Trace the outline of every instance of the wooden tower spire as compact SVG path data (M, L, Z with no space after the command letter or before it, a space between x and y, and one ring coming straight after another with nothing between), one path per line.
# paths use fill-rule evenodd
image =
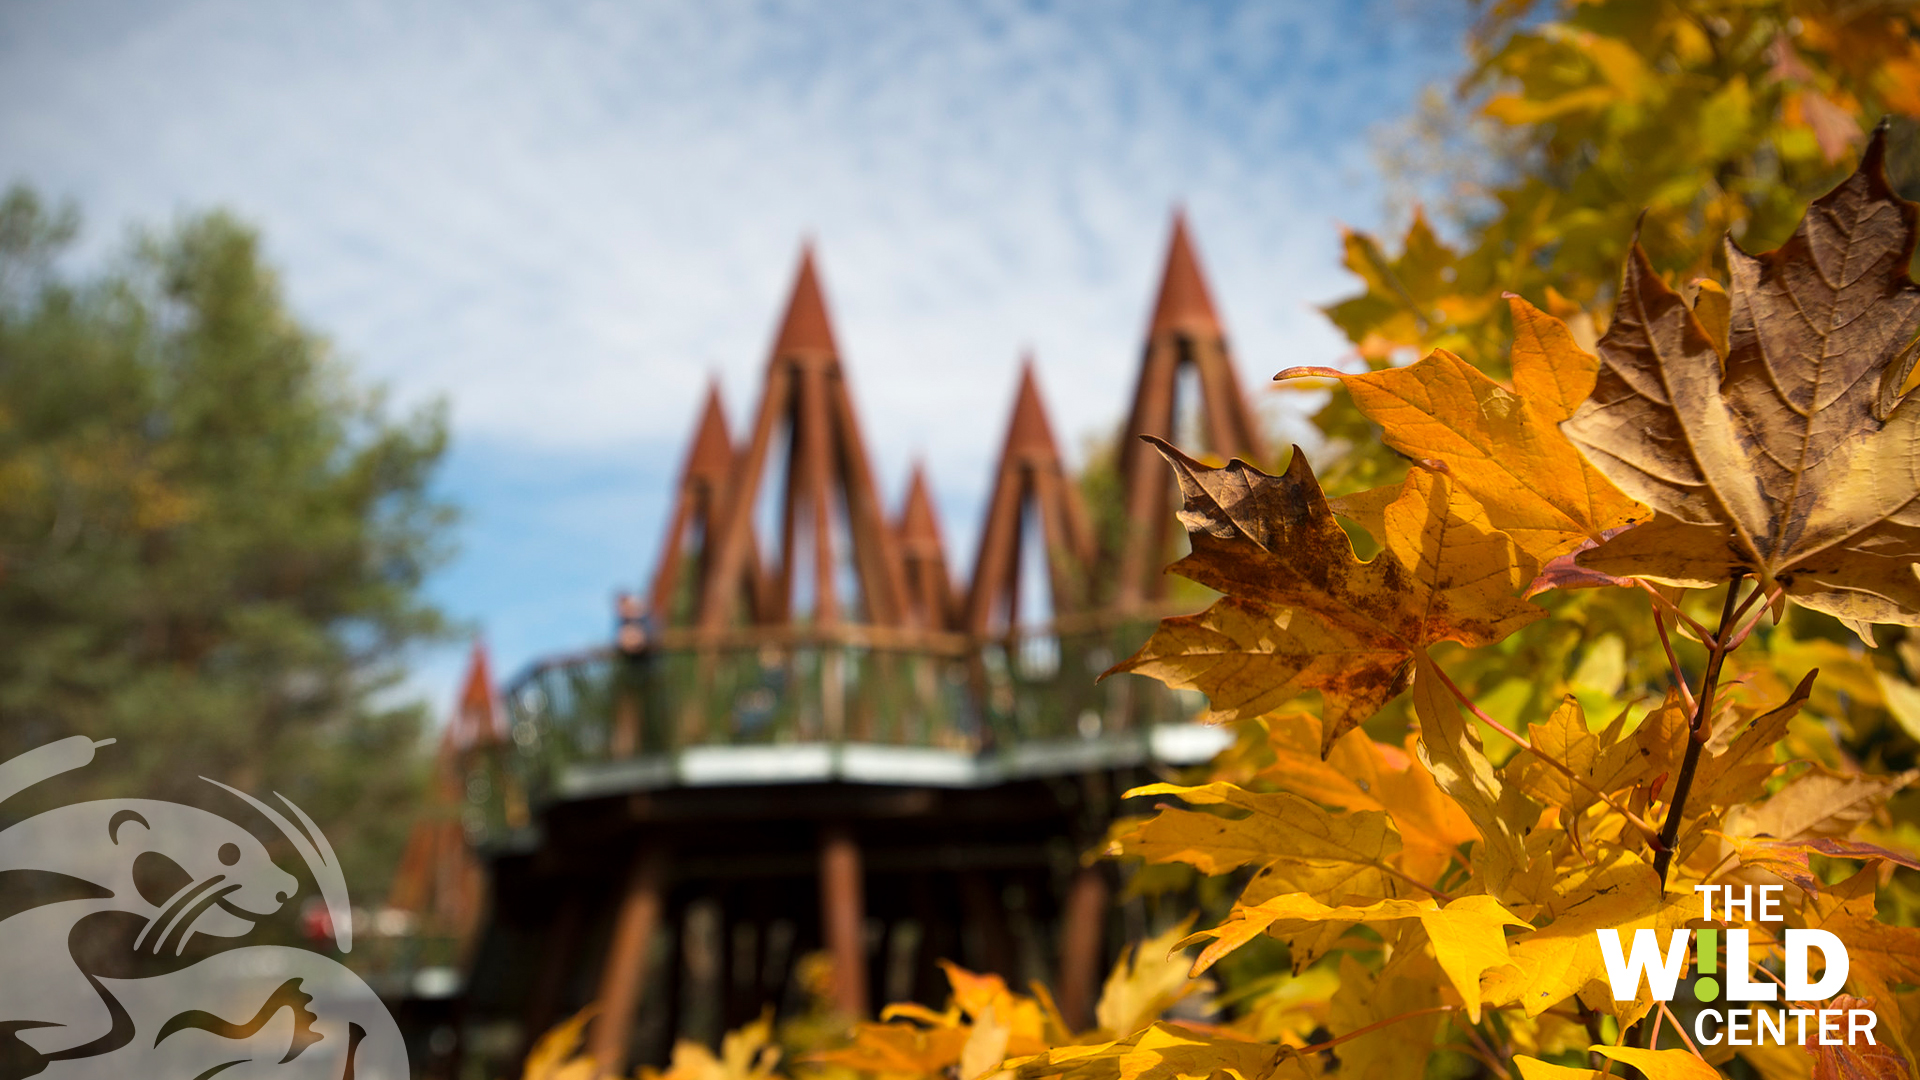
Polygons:
M1117 605L1125 610L1164 595L1163 564L1169 560L1175 491L1173 472L1152 448L1139 439L1145 433L1172 440L1181 402L1176 400L1181 371L1190 366L1196 377L1201 436L1205 451L1221 458L1239 457L1258 462L1265 460L1263 441L1238 377L1182 212L1175 212L1164 271L1148 332L1139 377L1119 449L1119 470L1127 524L1113 558Z
M505 736L485 646L476 640L455 709L442 734L435 762L435 775L427 812L412 827L389 893L388 906L417 916L426 934L455 937L464 953L477 929L486 895L485 868L469 845L461 813L467 806L468 755L504 741Z
M1030 357L1024 361L983 530L966 609L965 630L981 635L995 629L996 613L1004 612L1007 630L1018 624L1022 546L1029 516L1038 523L1046 557L1054 614L1076 611L1087 602L1087 575L1094 559L1094 542L1081 499L1057 449Z
M450 720L443 739L442 752L457 754L499 743L506 735L490 669L489 654L483 642L476 640L471 650L468 671L463 683L455 713Z
M917 624L930 629L947 630L954 629L960 614L944 549L943 535L935 509L923 464L916 462L912 469L897 528L904 569L907 600L910 612Z
M697 623L712 569L719 524L734 473L735 453L728 430L718 379L712 381L683 461L672 511L649 594L648 609L660 627ZM729 591L724 602L737 603L744 599L750 610L757 608L757 556L753 556L736 579L740 592Z
M908 625L903 568L895 538L878 497L809 246L803 250L794 287L771 353L753 431L739 459L721 517L711 573L704 585L697 626L715 632L740 618L729 586L754 567L754 511L776 441L785 448L776 563L768 569L762 603L750 615L757 622L783 623L804 615L817 628L850 622L892 626ZM859 591L848 609L839 591L843 558ZM798 598L811 598L810 611L796 611Z

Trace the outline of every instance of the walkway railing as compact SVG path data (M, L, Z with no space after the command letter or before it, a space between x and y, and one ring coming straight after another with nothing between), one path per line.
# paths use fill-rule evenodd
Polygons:
M908 633L865 627L744 629L716 637L669 630L637 656L606 649L537 662L503 687L510 740L470 774L468 832L478 838L496 838L526 826L535 810L561 796L559 780L568 769L610 762L666 759L690 748L866 744L991 755L1038 743L1065 743L1145 736L1156 726L1190 721L1204 702L1197 694L1169 690L1155 681L1128 675L1095 680L1149 636L1150 619L1114 619L982 640L951 634Z

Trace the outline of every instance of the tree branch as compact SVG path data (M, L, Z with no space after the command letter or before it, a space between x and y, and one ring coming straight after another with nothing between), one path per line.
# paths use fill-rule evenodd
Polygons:
M1736 614L1736 603L1744 572L1736 571L1728 586L1718 629L1711 638L1708 664L1698 701L1691 723L1681 769L1675 785L1666 818L1655 848L1654 869L1664 888L1700 755L1710 735L1710 716L1718 683L1731 638L1729 631Z
M1654 619L1665 654L1669 663L1672 676L1681 696L1684 707L1691 712L1695 707L1695 700L1676 655L1666 625L1664 613L1656 608L1653 612Z

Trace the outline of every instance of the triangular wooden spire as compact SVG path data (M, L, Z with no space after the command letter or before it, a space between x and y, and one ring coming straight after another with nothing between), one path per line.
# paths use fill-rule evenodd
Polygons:
M979 635L993 630L996 613L1004 612L1010 630L1019 620L1020 558L1029 505L1033 509L1047 558L1053 610L1056 615L1081 609L1087 601L1087 576L1094 558L1094 542L1082 501L1059 453L1040 393L1031 356L1023 365L978 552L966 610L965 629Z
M500 742L505 736L491 672L488 653L483 642L476 640L471 649L468 669L455 710L443 736L442 754L461 753Z
M1184 212L1175 210L1172 233L1161 283L1149 331L1149 337L1175 332L1219 338L1222 331L1207 284L1200 270L1188 230Z
M822 627L851 621L890 626L908 626L903 569L893 531L878 498L810 250L803 250L795 284L770 357L755 425L726 497L712 569L699 608L699 627L716 632L738 618L727 587L754 566L754 509L776 437L785 443L779 543L756 619L761 622L789 622L795 617L796 588L803 578L811 578L811 624ZM843 611L839 588L842 555L850 562L862 611ZM844 531L838 527L840 508L845 507Z
M806 352L838 355L814 262L812 246L809 242L803 246L797 275L773 350L776 356Z
M923 465L917 461L912 469L897 528L905 575L908 604L917 624L932 629L953 629L958 619L958 606L944 550L943 536Z
M1181 402L1176 401L1181 369L1191 365L1197 377L1202 447L1196 448L1223 459L1238 457L1258 463L1265 459L1264 443L1236 371L1182 212L1176 211L1160 289L1154 308L1129 417L1120 435L1119 466L1126 520L1118 551L1108 553L1114 564L1115 603L1125 610L1164 595L1163 565L1170 559L1175 488L1172 470L1139 436L1145 433L1172 440Z
M464 952L478 926L486 891L485 869L468 842L461 814L467 805L466 782L470 752L501 742L503 736L487 651L482 643L475 641L453 714L444 729L435 763L435 781L427 812L412 826L389 892L388 906L418 916L425 934L453 936Z
M649 594L649 610L659 627L697 622L711 572L719 514L723 511L735 466L735 452L731 442L717 379L710 381L707 396L683 461L673 509ZM751 608L758 584L752 558L746 572L737 581ZM689 569L688 551L697 539L700 547Z

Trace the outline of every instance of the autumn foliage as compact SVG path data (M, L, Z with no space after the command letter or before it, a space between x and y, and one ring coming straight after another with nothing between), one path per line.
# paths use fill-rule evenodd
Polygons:
M1190 551L1169 570L1220 594L1204 612L1169 619L1117 669L1206 694L1210 717L1241 736L1205 775L1141 788L1100 854L1136 866L1135 892L1161 887L1193 909L1196 881L1224 882L1232 902L1136 946L1110 977L1093 1030L1072 1031L1046 995L949 966L954 995L944 1010L897 1004L835 1045L790 1054L781 1069L888 1080L1296 1080L1495 1076L1508 1080L1905 1077L1920 1077L1920 935L1917 899L1894 873L1920 867L1920 830L1895 824L1887 806L1914 781L1919 725L1920 502L1920 290L1910 277L1920 212L1889 184L1885 125L1775 249L1753 255L1729 238L1717 256L1688 246L1698 232L1768 234L1793 186L1823 175L1862 134L1854 119L1868 103L1919 114L1920 53L1901 13L1758 2L1717 14L1590 4L1624 39L1569 26L1513 30L1487 63L1518 89L1484 103L1490 116L1543 131L1549 152L1587 140L1671 142L1590 166L1641 199L1555 198L1552 175L1506 186L1504 214L1469 252L1448 251L1419 221L1396 259L1356 234L1347 253L1369 292L1332 311L1372 370L1288 369L1289 385L1334 388L1321 476L1300 448L1272 474L1244 460L1213 466L1159 442L1179 481ZM1875 1046L1697 1046L1691 998L1614 1000L1596 930L1747 930L1757 979L1779 982L1785 930L1826 929L1847 943L1852 965L1839 1003L1877 1016ZM774 1066L755 1042L673 1063L672 1080L756 1080ZM1779 917L1705 918L1696 886L1780 886ZM1772 145L1774 176L1745 185L1726 161L1750 162ZM1603 255L1619 274L1600 284L1580 270ZM1674 135L1686 131L1729 125L1718 143Z
M1327 500L1300 450L1277 477L1240 461L1213 468L1163 446L1181 481L1192 552L1171 569L1223 594L1205 613L1169 620L1123 668L1207 693L1217 720L1250 724L1270 760L1235 781L1144 787L1161 809L1115 828L1109 853L1244 881L1226 919L1191 936L1194 977L1260 937L1283 942L1293 975L1224 1024L1160 1022L1109 1040L1073 1037L1028 1054L1010 1038L1006 1067L1025 1080L1193 1076L1386 1078L1426 1075L1431 1058L1453 1052L1509 1076L1579 1076L1602 1057L1659 1077L1713 1076L1733 1050L1690 1047L1669 1005L1611 997L1596 929L1706 927L1695 885L1786 882L1785 922L1745 921L1765 965L1787 926L1830 929L1852 946L1851 994L1878 1014L1887 1050L1763 1048L1749 1059L1765 1075L1794 1075L1781 1054L1811 1054L1905 1072L1913 1041L1904 986L1920 982L1920 931L1879 921L1874 902L1882 873L1911 857L1847 837L1912 777L1789 763L1798 713L1818 682L1813 672L1772 699L1725 692L1742 647L1793 604L1834 616L1870 641L1873 624L1920 624L1912 531L1920 500L1914 401L1907 397L1920 292L1909 278L1917 212L1888 188L1876 139L1855 175L1816 203L1784 247L1756 257L1731 249L1732 287L1696 284L1690 304L1632 252L1615 318L1591 355L1557 319L1514 298L1513 382L1505 386L1440 351L1407 368L1345 378L1358 406L1415 465L1398 485ZM1573 697L1520 733L1491 718L1448 674L1448 657L1492 648L1548 612L1526 598L1549 590L1630 589L1672 650L1671 692L1649 706L1591 718ZM1418 728L1405 747L1377 743L1360 725L1405 692ZM933 1024L866 1028L856 1046L932 1037ZM1502 734L1518 751L1499 764L1485 750L1486 732ZM1378 553L1359 559L1341 518L1367 533ZM1319 715L1291 711L1311 691Z

